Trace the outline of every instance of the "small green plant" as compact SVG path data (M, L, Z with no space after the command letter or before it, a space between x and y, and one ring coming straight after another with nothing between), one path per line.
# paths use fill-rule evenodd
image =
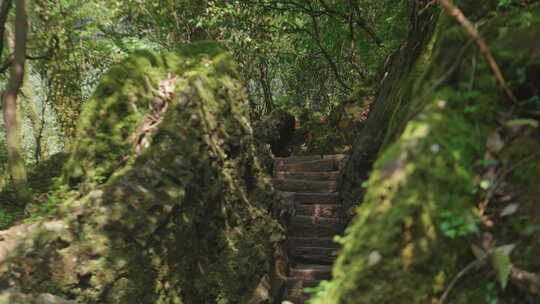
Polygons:
M457 215L450 211L442 212L440 216L442 220L439 226L442 233L447 237L453 239L457 237L465 236L469 235L478 231L477 223L479 222L479 219L474 219L469 215Z
M499 0L498 5L499 8L506 8L510 7L515 4L519 2L521 0Z
M491 281L487 283L486 283L485 287L485 291L484 289L486 295L485 297L486 303L491 304L499 304L500 302L500 300L497 294L496 283Z
M320 282L320 284L314 287L310 287L304 288L304 292L310 294L314 297L321 297L325 295L326 289L326 287L331 283L328 281L324 280Z
M12 214L7 210L3 208L0 208L0 230L6 229L12 225L12 224L15 220L15 216Z

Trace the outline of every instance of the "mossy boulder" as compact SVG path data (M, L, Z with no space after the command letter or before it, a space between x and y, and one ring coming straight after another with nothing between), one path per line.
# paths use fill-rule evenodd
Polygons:
M281 247L282 227L274 218L280 211L279 201L256 155L254 141L249 123L247 97L231 59L220 45L213 42L193 43L170 54L160 55L145 51L134 54L106 74L92 99L85 107L78 125L77 138L63 171L64 189L77 190L78 194L58 206L50 215L36 223L20 225L0 233L0 289L12 288L19 292L30 294L48 293L81 303L270 303L279 291L285 265Z
M259 121L254 124L254 133L257 139L263 144L270 145L271 150L274 155L280 157L284 157L290 155L289 146L290 142L293 137L295 129L295 117L284 110L279 109L275 109Z
M56 296L49 294L41 294L36 297L21 293L12 289L8 289L0 293L0 304L24 303L25 304L77 304L73 301L68 301Z
M537 215L540 171L538 116L539 111L537 79L540 74L540 45L537 38L540 28L540 5L533 6L490 18L479 29L493 51L494 55L510 85L520 100L517 105L506 97L470 36L453 20L442 13L428 17L424 33L412 32L406 45L393 60L401 65L391 66L367 123L367 129L376 132L362 135L346 171L346 177L364 177L374 161L373 169L365 185L363 200L356 207L356 216L341 241L343 249L333 269L333 280L320 288L319 296L310 302L319 304L402 303L438 303L447 291L446 303L537 303L539 290L511 278L506 290L497 286L500 282L495 275L496 266L486 262L483 267L465 272L453 285L450 281L477 259L471 247L488 249L503 245L518 244L510 256L511 263L533 274L540 272L539 265L531 255L540 251ZM362 179L357 178L343 187L350 190L350 207L360 191ZM513 202L520 210L504 216L503 211ZM490 203L482 211L482 201L488 197Z

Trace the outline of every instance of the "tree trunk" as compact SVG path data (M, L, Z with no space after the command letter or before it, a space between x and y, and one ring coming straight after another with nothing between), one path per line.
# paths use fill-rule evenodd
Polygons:
M34 148L34 159L38 164L46 150L47 145L43 141L44 123L46 122L41 119L36 106L36 102L33 90L30 81L28 65L27 63L23 84L21 91L22 98L21 107L25 115L29 119L32 129L32 133L34 140L35 145Z
M6 140L8 155L8 164L14 188L17 196L18 204L24 205L31 200L31 193L28 187L26 170L20 138L18 133L17 110L17 99L24 77L24 73L26 50L27 28L27 20L26 4L24 0L20 0L16 4L15 35L15 47L14 60L11 68L10 77L3 98L3 112L5 124Z
M261 86L263 91L264 103L264 114L269 114L274 110L275 106L273 101L273 97L270 84L270 81L268 77L268 66L266 62L267 61L262 61L259 66L260 78L259 78Z
M29 119L32 130L32 134L34 138L35 147L34 148L34 157L36 162L39 162L42 154L42 141L43 125L44 121L41 121L36 108L34 94L30 81L29 74L29 63L26 61L22 86L20 90L20 101L17 108L18 134L21 134L21 129L23 122L23 114ZM6 26L5 30L7 39L8 47L11 52L15 54L15 38L13 28L10 26ZM20 141L25 142L24 136L22 136Z
M12 0L3 0L0 9L0 59L4 48L4 34L6 22L12 5Z

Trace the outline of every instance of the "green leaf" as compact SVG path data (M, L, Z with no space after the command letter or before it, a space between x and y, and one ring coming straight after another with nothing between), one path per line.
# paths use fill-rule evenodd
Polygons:
M496 247L495 250L496 250L508 256L510 255L513 250L514 250L517 245L518 244L514 243L512 244L508 244L501 246Z
M453 217L453 213L450 211L444 211L440 213L440 216L444 218L449 218Z
M505 289L507 285L509 276L512 268L512 266L509 255L507 255L503 250L496 248L498 249L493 250L492 255L492 263L497 273L497 278L502 288Z
M534 226L529 226L525 228L523 232L528 235L529 235L538 231L540 231L540 225L532 225Z
M473 252L473 253L478 260L482 259L486 256L486 252L480 247L472 243L471 248Z
M480 183L480 187L484 190L488 190L491 186L491 185L490 181L486 180L482 180Z
M464 93L464 98L468 100L471 99L475 98L481 95L481 92L479 91L472 90L474 91L469 91Z
M540 97L537 95L535 95L531 97L524 102L532 103L537 102L539 102L540 101Z
M444 221L446 222L441 223L441 225L440 226L443 231L445 231L452 227L452 225L448 222Z
M456 237L457 233L457 231L452 229L453 230L448 230L443 233L448 237L452 239Z

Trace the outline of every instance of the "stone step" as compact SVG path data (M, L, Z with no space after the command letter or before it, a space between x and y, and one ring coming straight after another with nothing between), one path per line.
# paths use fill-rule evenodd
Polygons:
M275 173L275 178L280 179L300 179L304 180L323 181L332 181L337 180L339 175L339 171L322 172L294 172L280 171Z
M333 238L329 237L325 238L309 237L288 237L288 248L303 247L318 247L333 248L337 249L341 245L333 241Z
M301 265L297 265L290 269L289 276L296 279L311 280L330 280L332 276L332 266L328 265L309 265L303 264Z
M287 164L298 163L308 161L318 160L323 159L323 156L319 155L307 155L303 156L299 156L281 157L276 157L275 160L276 165L282 165Z
M314 181L310 180L288 179L271 179L276 189L287 192L307 192L320 193L335 192L337 189L337 181Z
M338 218L340 217L340 209L341 205L337 204L314 204L312 205L298 205L294 208L296 208L296 215L303 216L315 216L319 217Z
M277 163L276 165L277 171L300 172L311 172L330 171L334 171L339 170L339 161L332 159L319 159L317 160L308 161L297 163Z
M325 193L300 192L294 193L294 202L301 204L337 204L339 201L339 196L337 192Z
M318 280L304 280L298 279L290 278L286 280L285 295L295 297L302 297L307 296L309 295L302 290L307 287L309 288L319 286L317 285L321 282Z
M329 155L323 155L323 159L333 159L339 161L346 161L348 159L349 155L345 154L331 154Z
M320 217L310 216L291 216L288 227L289 232L289 236L306 237L332 237L335 235L342 234L344 230L346 225L346 221L341 219Z
M346 160L349 156L345 154L332 154L330 155L308 155L298 156L280 157L276 157L275 160L276 164L288 164L297 163L316 160L325 159L332 159L340 161Z
M342 234L347 224L346 220L341 219L339 200L339 196L337 192L337 181L339 174L339 170L347 156L341 155L307 156L299 156L284 158L276 158L276 164L277 172L273 180L275 187L290 204L294 203L296 214L290 218L288 225L288 243L291 266L285 288L284 299L295 304L303 304L308 302L309 294L304 292L304 288L317 286L321 280L330 280L332 276L332 264L339 253L340 245L332 241L333 235Z
M298 263L304 263L326 265L331 265L335 260L339 254L339 248L313 247L299 247L295 246L295 247L289 249L291 259Z

